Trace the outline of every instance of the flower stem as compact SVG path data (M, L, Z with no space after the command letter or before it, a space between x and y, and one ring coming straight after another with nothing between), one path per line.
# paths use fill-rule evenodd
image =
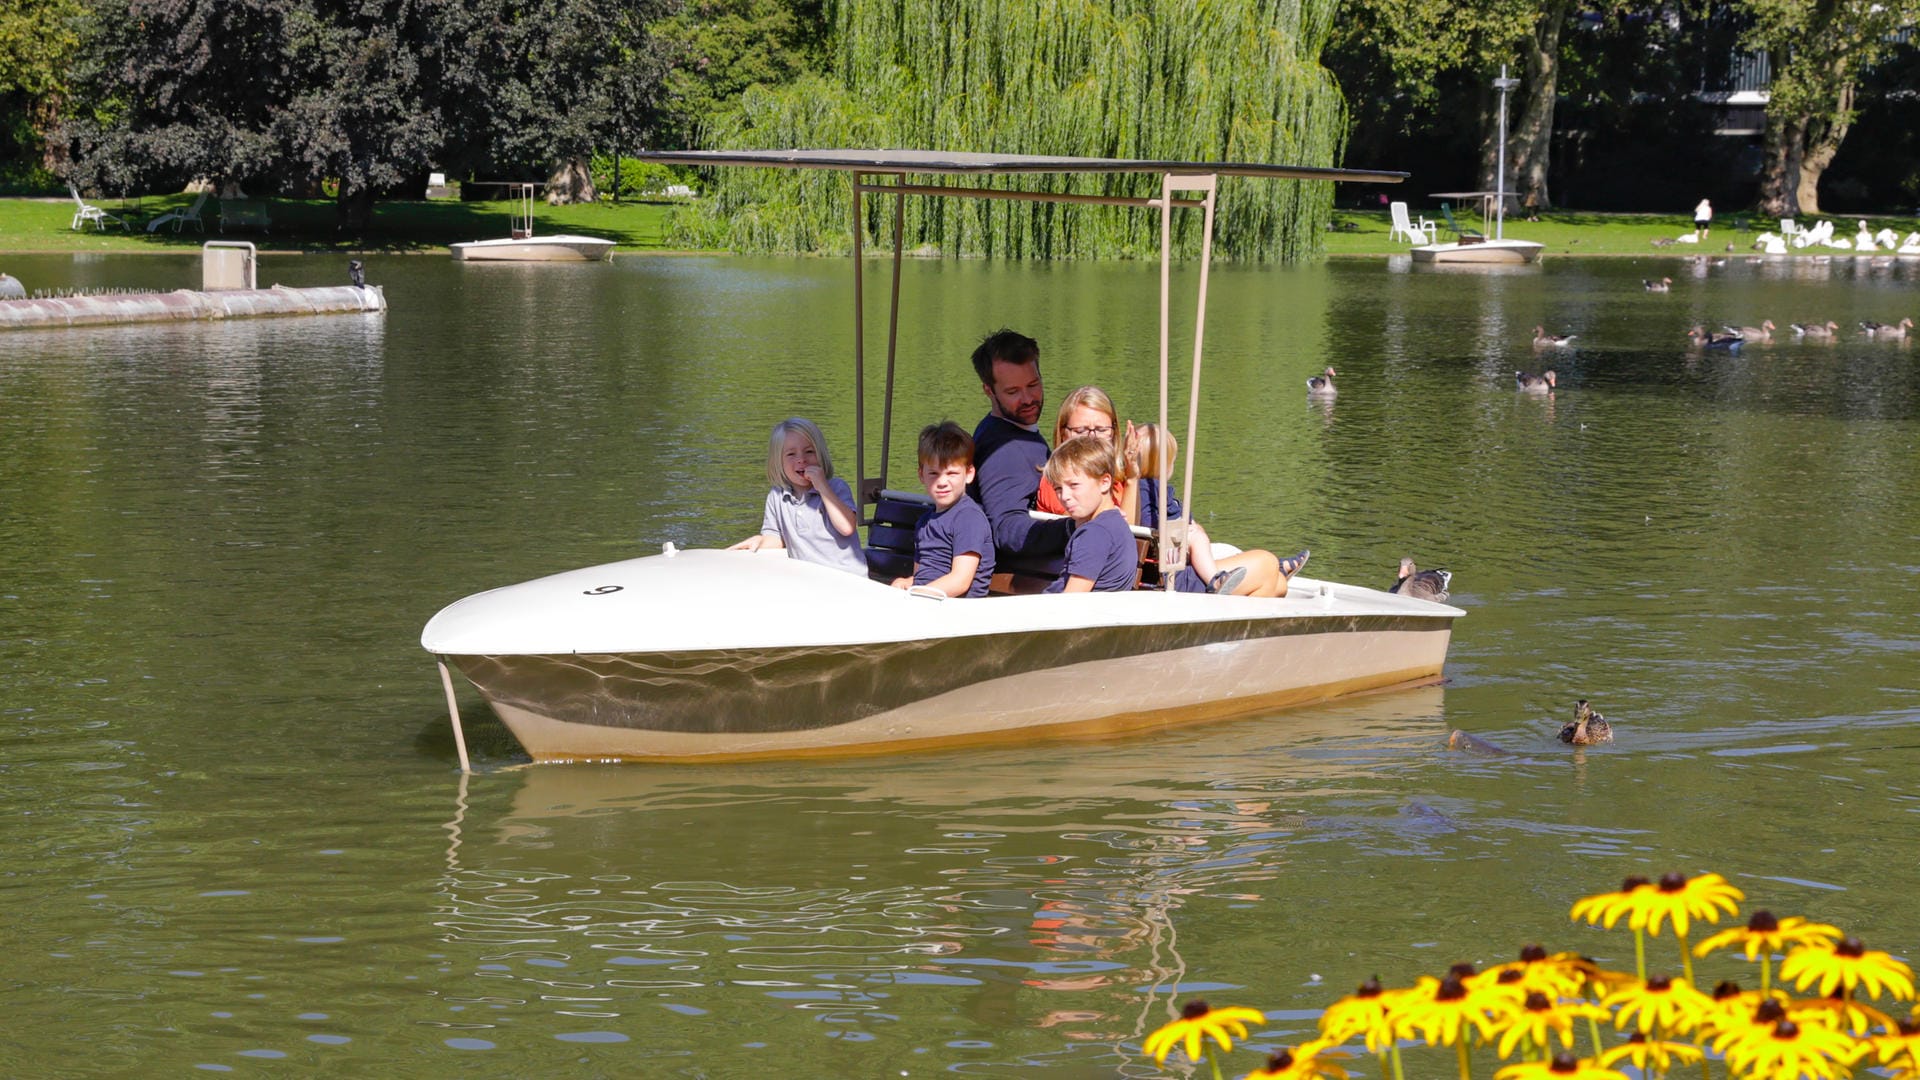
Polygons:
M1762 994L1763 1000L1767 997L1770 989L1771 954L1767 953L1762 955Z
M1693 971L1691 963L1691 951L1689 947L1688 935L1683 932L1676 932L1683 966L1683 974L1690 986L1693 982Z
M1405 1080L1403 1070L1403 1064L1400 1049L1397 1042L1392 1049L1393 1075L1395 1080Z
M1587 1018L1593 1049L1593 1054L1596 1058L1601 1053L1602 1045L1600 1030L1596 1018L1589 1014Z
M1471 1080L1468 1042L1465 1032L1461 1032L1461 1037L1456 1043L1461 1080Z
M1210 1047L1204 1054L1211 1068L1213 1080L1223 1080L1219 1067L1216 1054Z
M1645 945L1644 932L1642 928L1634 927L1637 977L1644 984L1646 980Z

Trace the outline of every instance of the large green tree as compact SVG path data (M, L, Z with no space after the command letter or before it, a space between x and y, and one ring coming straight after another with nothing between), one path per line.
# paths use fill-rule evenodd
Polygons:
M80 0L9 0L0 6L0 172L5 171L7 157L40 155L46 133L54 126L65 92L68 70L78 46L84 8ZM38 160L22 164L38 165Z
M1920 0L1741 0L1751 24L1744 41L1749 48L1766 51L1772 67L1766 129L1766 155L1761 184L1761 208L1772 215L1820 214L1818 187L1821 176L1833 162L1856 116L1856 100L1864 77L1894 51L1913 47L1900 34L1920 23Z
M823 0L691 0L678 11L653 27L668 52L670 66L663 109L667 116L662 138L677 146L693 145L706 122L728 109L749 86L790 84L804 75L827 71L827 21Z
M1048 0L1027 4L986 0L838 0L833 4L832 73L778 88L754 87L712 125L703 143L718 147L899 147L1185 160L1234 160L1332 166L1338 159L1346 118L1340 90L1318 60L1335 15L1335 0ZM906 206L905 245L1014 258L1149 254L1159 246L1152 215L1096 207L1008 201L911 199ZM749 250L834 250L849 243L845 180L816 173L718 169L715 195L676 225L687 239ZM1238 180L1222 189L1215 250L1230 258L1281 259L1313 250L1330 216L1329 184ZM1144 177L1086 176L1000 178L999 184L1094 194L1147 194ZM1198 231L1189 213L1176 233L1186 251L1197 248ZM891 241L875 199L863 229Z
M79 108L69 127L78 177L111 191L204 177L223 186L304 191L337 181L342 229L364 230L377 193L422 182L431 165L482 167L559 167L561 178L618 124L646 117L665 69L645 26L669 10L672 0L97 0L93 30L78 71Z

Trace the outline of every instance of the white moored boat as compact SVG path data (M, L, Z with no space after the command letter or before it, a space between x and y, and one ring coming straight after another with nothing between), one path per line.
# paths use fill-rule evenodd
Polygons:
M1462 235L1457 241L1417 246L1410 250L1415 263L1515 265L1537 263L1544 246L1540 242L1504 238L1505 178L1506 116L1507 95L1520 81L1507 77L1505 66L1494 84L1500 95L1497 146L1496 191L1471 193L1487 197L1485 205L1491 205L1495 232L1492 237ZM1489 215L1483 211L1482 229Z
M421 645L440 659L450 712L460 730L451 666L473 683L529 754L538 761L721 759L877 752L1052 735L1117 732L1322 700L1362 691L1438 682L1458 609L1366 588L1295 577L1285 597L1266 599L1151 590L953 600L926 597L776 552L673 550L661 554L572 571L471 596L442 610L425 626ZM667 163L833 169L852 172L856 216L863 193L979 196L983 189L907 183L906 175L1105 172L1159 175L1160 197L1077 196L1102 203L1206 212L1198 304L1204 313L1214 195L1219 175L1396 182L1403 174L1277 166L852 150L664 153L644 155ZM857 492L879 514L900 503L866 467L866 425L856 412ZM1162 250L1161 424L1167 425L1167 276L1170 254ZM1196 339L1185 431L1197 427L1201 343ZM1186 554L1166 533L1157 534L1159 566L1180 567ZM885 548L869 544L877 576L891 576ZM865 386L864 345L855 335L855 380ZM995 188L986 197L1060 198ZM1191 490L1194 460L1187 455L1183 488ZM886 387L894 386L890 340Z
M613 240L568 234L534 236L532 205L536 184L513 184L511 197L520 203L520 208L512 215L509 237L451 244L451 256L457 261L571 262L606 260L616 244Z

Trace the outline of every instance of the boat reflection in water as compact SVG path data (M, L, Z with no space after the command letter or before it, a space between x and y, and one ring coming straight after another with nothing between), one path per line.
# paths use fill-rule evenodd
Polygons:
M690 1017L710 1016L771 1045L800 1045L824 1024L849 1032L869 1031L901 1015L951 1017L939 1027L990 1032L996 1049L1029 1057L1069 1053L1078 1066L1140 1065L1137 1042L1196 988L1179 941L1208 939L1184 911L1203 896L1208 910L1278 900L1279 879L1302 842L1324 852L1322 832L1433 830L1433 814L1380 813L1332 821L1309 814L1332 786L1365 793L1390 771L1446 752L1440 688L1364 696L1291 713L1100 746L1038 748L815 764L530 767L470 780L477 810L456 817L438 920L454 970L469 965L509 1025L516 1010L579 1010L609 1019L653 1015L663 1004ZM689 1051L712 1045L712 1029L684 1035ZM1422 833L1387 841L1418 855Z

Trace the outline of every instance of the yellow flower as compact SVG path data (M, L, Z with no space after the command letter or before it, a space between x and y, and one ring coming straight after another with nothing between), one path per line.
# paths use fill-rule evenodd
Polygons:
M1677 873L1671 873L1662 877L1656 888L1638 890L1632 899L1630 925L1635 929L1644 929L1652 936L1659 936L1662 924L1670 920L1675 934L1682 937L1689 933L1690 919L1718 923L1721 910L1730 915L1737 912L1739 900L1744 899L1744 894L1718 874L1710 873L1688 879Z
M1623 1060L1628 1061L1644 1074L1651 1075L1668 1071L1675 1064L1689 1064L1702 1060L1705 1052L1693 1044L1660 1040L1649 1040L1643 1032L1635 1032L1627 1043L1604 1051L1597 1059L1601 1065L1611 1066Z
M1784 951L1789 945L1828 944L1842 936L1837 928L1824 924L1812 923L1802 917L1792 916L1783 920L1777 919L1768 911L1760 910L1755 912L1745 927L1729 929L1703 940L1695 949L1695 956L1704 957L1719 949L1741 945L1748 960Z
M1345 1080L1349 1073L1332 1059L1345 1059L1348 1055L1341 1051L1328 1049L1328 1044L1324 1039L1302 1045L1297 1051L1283 1051L1270 1055L1264 1067L1249 1074L1246 1080L1314 1080L1321 1077Z
M1723 1051L1730 1072L1765 1078L1813 1078L1817 1080L1831 1080L1851 1076L1851 1065L1869 1049L1868 1045L1834 1029L1818 1024L1800 1025L1783 1018L1769 1029L1753 1028L1734 1036L1723 1036L1714 1043L1715 1049Z
M1519 1009L1511 1014L1498 1045L1499 1057L1506 1058L1527 1044L1545 1051L1549 1046L1549 1035L1557 1036L1563 1047L1571 1048L1574 1040L1573 1029L1574 1021L1581 1018L1604 1019L1609 1015L1606 1009L1583 1001L1557 1002L1543 993L1536 991L1529 994Z
M1598 894L1583 898L1575 903L1570 913L1571 918L1610 929L1624 916L1632 912L1639 894L1652 888L1647 877L1631 876L1624 880L1620 889L1614 892Z
M1319 1023L1322 1035L1336 1045L1356 1036L1363 1036L1369 1053L1382 1053L1395 1043L1394 1012L1405 991L1385 991L1376 976L1363 983L1353 994L1339 1000L1325 1010Z
M1895 1021L1884 1013L1864 1003L1837 993L1828 997L1786 1001L1787 1015L1797 1022L1811 1021L1846 1030L1856 1035L1863 1035L1877 1026L1891 1031L1895 1026Z
M1788 955L1780 970L1782 980L1794 980L1796 987L1803 990L1817 983L1820 996L1831 995L1837 988L1848 994L1863 986L1873 998L1880 996L1882 986L1896 999L1911 1000L1916 996L1912 969L1883 951L1866 949L1858 938L1849 937L1837 944L1805 944Z
M1482 1041L1492 1040L1496 1017L1503 1019L1506 1011L1497 1000L1474 996L1469 991L1460 974L1451 972L1443 980L1424 975L1400 1001L1400 1013L1395 1023L1395 1036L1410 1037L1416 1033L1429 1045L1453 1045L1470 1034L1462 1028L1478 1029Z
M1246 1038L1248 1023L1264 1023L1265 1015L1258 1010L1237 1006L1212 1011L1202 999L1187 1002L1180 1017L1149 1034L1144 1043L1144 1050L1162 1065L1175 1046L1183 1043L1187 1058L1197 1063L1200 1059L1203 1037L1212 1039L1225 1051L1231 1050L1233 1038Z
M1710 1036L1756 1024L1768 1027L1786 1015L1783 1004L1786 996L1778 991L1741 991L1737 985L1729 981L1720 983L1716 988L1706 1012L1701 1016L1697 1029L1699 1033Z
M1522 949L1518 960L1489 968L1482 978L1491 977L1499 986L1512 986L1514 995L1523 1000L1527 994L1538 991L1552 997L1575 996L1581 995L1590 983L1603 982L1606 975L1594 962L1573 952L1550 954L1540 945L1528 945Z
M1888 1026L1886 1033L1868 1040L1881 1064L1893 1064L1898 1057L1905 1056L1910 1070L1920 1070L1920 1020L1904 1020Z
M1559 1054L1550 1062L1525 1062L1503 1067L1495 1075L1495 1080L1628 1080L1625 1074L1588 1060L1578 1059L1569 1054Z
M1646 981L1609 994L1602 1002L1606 1008L1620 1007L1615 1020L1616 1028L1625 1029L1631 1021L1639 1031L1650 1032L1657 1028L1665 1034L1684 1034L1692 1032L1711 1007L1711 1000L1692 987L1686 980L1656 976Z

